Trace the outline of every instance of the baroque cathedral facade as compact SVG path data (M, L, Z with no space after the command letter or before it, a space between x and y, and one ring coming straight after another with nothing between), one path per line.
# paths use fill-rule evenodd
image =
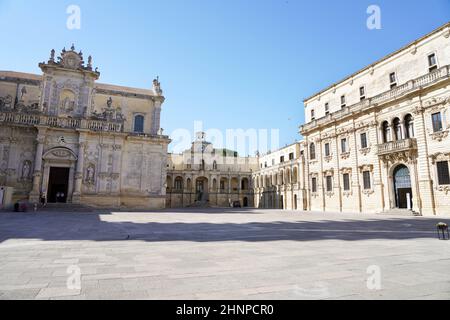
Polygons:
M0 180L2 204L25 200L36 203L45 197L47 202L65 202L100 206L121 207L163 208L165 204L165 184L169 138L160 131L160 115L164 97L158 79L154 80L152 90L137 89L98 83L100 72L93 68L91 56L85 63L83 53L73 47L69 50L63 49L59 57L52 49L48 62L39 63L42 75L25 74L14 72L0 72Z

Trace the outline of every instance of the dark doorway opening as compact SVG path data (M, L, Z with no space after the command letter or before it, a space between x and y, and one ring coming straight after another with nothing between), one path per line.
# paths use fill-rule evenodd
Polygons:
M70 168L65 168L51 167L50 170L48 188L47 201L50 203L67 203L67 197L69 182L69 176Z
M280 196L280 209L284 209L284 197L282 196Z
M412 209L413 205L412 200L412 194L411 179L409 169L403 165L399 165L394 172L394 187L396 198L396 204L397 208L402 209Z
M243 201L243 205L244 207L248 207L248 198L246 197L244 197Z

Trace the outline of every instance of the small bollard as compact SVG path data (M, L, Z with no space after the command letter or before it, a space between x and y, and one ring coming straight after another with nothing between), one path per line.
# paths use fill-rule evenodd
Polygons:
M437 228L438 236L439 240L449 240L450 238L449 229L447 224L445 223L441 222L437 224ZM442 239L441 237L442 234Z

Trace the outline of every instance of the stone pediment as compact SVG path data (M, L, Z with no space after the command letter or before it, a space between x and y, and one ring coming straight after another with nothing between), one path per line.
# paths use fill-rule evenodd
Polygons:
M44 160L63 161L76 161L77 157L71 149L65 148L59 147L61 148L54 148L46 152L43 157Z

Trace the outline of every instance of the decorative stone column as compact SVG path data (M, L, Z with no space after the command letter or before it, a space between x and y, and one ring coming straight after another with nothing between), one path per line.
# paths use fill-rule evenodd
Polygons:
M84 152L86 145L85 137L81 135L80 136L78 154L76 167L75 174L74 190L72 200L73 203L78 204L81 202L81 190L83 177L84 163Z
M32 203L39 203L40 199L40 192L41 192L40 188L42 176L42 161L45 139L46 129L39 128L38 135L36 140L37 142L35 158L34 164L33 183L32 190L30 194L29 201Z

